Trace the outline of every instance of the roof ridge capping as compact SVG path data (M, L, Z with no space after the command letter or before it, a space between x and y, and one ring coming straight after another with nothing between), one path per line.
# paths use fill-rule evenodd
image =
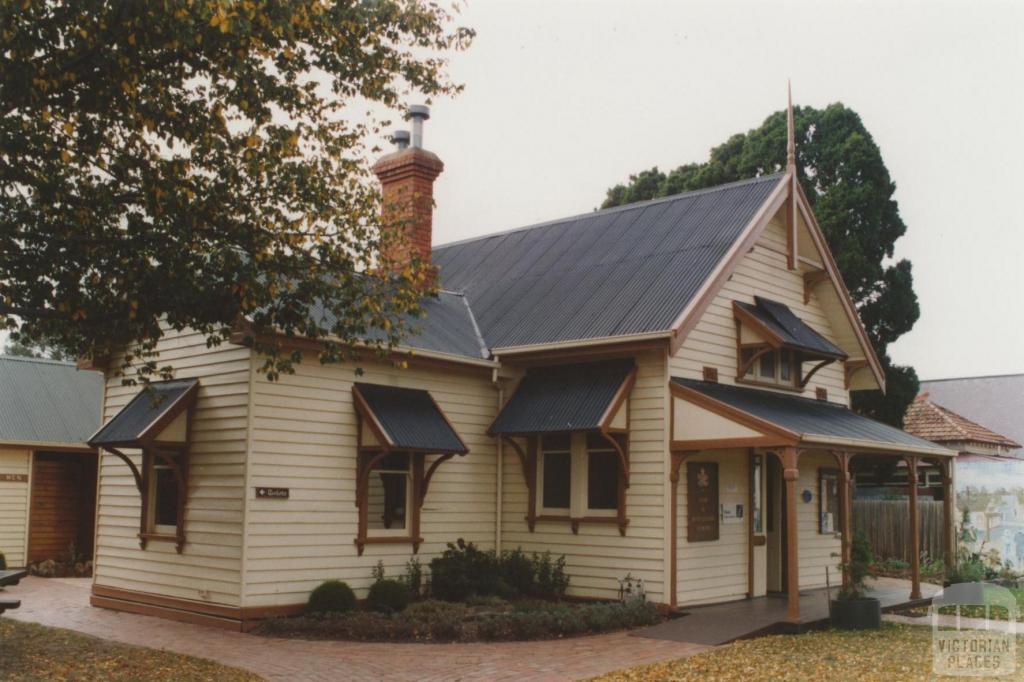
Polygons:
M580 213L504 230L436 245L432 247L434 251L492 238L505 236L568 222L582 218L637 209L659 204L727 190L746 185L772 181L776 181L785 175L785 170L774 173L763 175L704 188L622 205Z

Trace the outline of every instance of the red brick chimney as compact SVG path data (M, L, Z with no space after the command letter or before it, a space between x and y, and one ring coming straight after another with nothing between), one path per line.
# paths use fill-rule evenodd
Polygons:
M431 264L433 196L433 182L444 169L442 161L434 154L422 148L422 122L429 117L429 109L421 104L409 108L409 116L413 122L412 145L409 147L409 133L405 131L396 132L393 138L399 148L377 161L372 170L382 183L383 217L384 227L391 227L393 238L382 243L381 251L382 267L400 272L416 254L427 267L425 287L432 287L436 279L436 270Z

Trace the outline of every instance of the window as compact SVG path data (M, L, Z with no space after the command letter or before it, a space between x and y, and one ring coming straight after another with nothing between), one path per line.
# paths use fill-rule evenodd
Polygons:
M819 470L819 534L832 534L839 531L839 476L836 470Z
M741 348L739 356L741 369L745 368L741 378L746 381L757 383L791 387L796 385L800 374L800 358L798 352L787 348L765 351L765 346L746 346Z
M183 544L183 515L185 491L180 484L179 477L186 477L185 468L186 452L184 448L174 449L161 447L159 451L148 449L144 450L143 461L146 494L143 499L142 526L140 536L143 540L154 539L160 540L171 539Z
M571 448L571 436L567 434L541 436L541 502L543 510L554 511L569 511L571 504L572 459Z
M763 462L761 455L753 455L751 475L752 497L752 513L753 533L759 535L764 533L763 502L762 486L763 472L762 470Z
M410 456L406 453L393 453L380 460L369 473L367 493L367 528L369 536L408 536L410 527L409 518L411 506L411 477Z
M614 446L600 433L590 432L541 436L538 462L539 514L573 517L615 517L620 507L620 455ZM626 448L626 438L624 434L612 434L621 447Z
M619 486L619 455L609 442L599 434L587 434L587 501L586 505L588 510L617 510L618 506Z

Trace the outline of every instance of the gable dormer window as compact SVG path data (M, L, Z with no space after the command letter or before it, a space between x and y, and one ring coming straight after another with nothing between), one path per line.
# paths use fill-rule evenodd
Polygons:
M733 305L737 330L737 382L751 383L802 391L816 371L833 362L846 359L846 354L834 344L801 320L789 307L781 303L756 296L754 304L735 301ZM816 362L805 374L804 363Z
M799 372L800 358L798 352L788 348L772 349L763 345L741 346L740 353L739 376L744 381L777 385L785 387L796 387L796 378Z

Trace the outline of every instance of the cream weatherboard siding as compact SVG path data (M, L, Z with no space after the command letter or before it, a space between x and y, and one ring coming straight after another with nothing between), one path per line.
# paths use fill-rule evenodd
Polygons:
M189 483L185 519L186 544L180 555L171 542L150 541L144 551L139 546L140 497L128 466L112 454L103 451L100 459L96 561L94 581L96 585L232 606L241 605L242 535L250 353L249 349L229 344L208 348L202 334L169 332L158 344L158 364L173 364L176 378L200 378L200 386L191 434ZM107 377L104 422L112 418L141 389L122 385L121 378L111 374ZM136 452L126 450L140 466L142 457ZM118 367L121 359L114 357L110 367Z
M627 494L627 514L629 524L624 538L614 525L580 525L578 533L574 535L568 522L537 520L534 533L529 531L526 521L528 494L519 460L511 448L504 448L503 549L520 547L529 552L551 551L554 556L565 554L567 571L571 578L569 594L608 598L617 597L620 579L628 574L644 580L648 598L656 602L668 602L664 577L665 557L665 525L664 494L668 456L665 437L667 380L664 353L657 351L637 356L638 374L629 404L630 432L629 442L631 481Z
M4 554L8 568L24 567L26 563L28 518L30 498L30 484L31 450L19 448L9 448L0 446L0 551ZM24 481L13 481L4 480L5 476L20 478L24 476Z
M737 600L747 596L749 563L748 559L749 527L746 516L749 512L749 457L746 448L715 451L705 451L687 458L681 466L678 495L678 528L677 599L681 606ZM719 519L719 540L687 542L687 468L703 462L716 462L719 469L719 504L728 506L743 505L745 511L743 519Z
M799 536L798 541L799 563L799 584L801 589L807 588L822 587L826 585L826 567L829 572L832 586L841 582L840 558L841 542L840 538L836 533L819 534L819 469L838 469L835 457L823 452L812 451L801 454L799 461L800 476L797 487L798 495L797 505ZM811 492L811 501L806 503L800 497L805 490Z
M271 383L253 371L251 451L246 488L246 542L244 606L255 607L304 603L312 589L328 578L345 580L363 597L372 581L371 572L380 560L388 576L401 577L409 560L415 558L424 564L460 537L485 549L494 547L495 529L496 454L494 440L485 434L497 410L497 393L488 369L459 369L430 366L401 369L372 360L360 364L363 374L358 377L353 364L321 366L314 356L307 356L294 373ZM417 555L410 544L367 545L361 557L354 543L359 515L355 504L356 456L356 418L350 389L355 381L429 390L470 450L442 464L432 480L421 514L422 544ZM255 486L289 487L289 499L255 499Z
M732 305L735 300L752 304L755 294L785 303L806 323L827 338L836 341L831 322L815 294L807 305L803 299L804 284L801 270L787 270L785 251L785 227L777 217L769 224L751 252L744 256L731 277L724 285L670 361L671 375L692 379L702 379L704 366L717 368L719 383L734 384L737 370L736 347L736 328ZM842 363L837 362L827 366L814 375L803 392L805 396L815 398L815 389L821 387L827 389L829 401L846 405L849 400ZM804 369L810 370L815 363L807 362Z

